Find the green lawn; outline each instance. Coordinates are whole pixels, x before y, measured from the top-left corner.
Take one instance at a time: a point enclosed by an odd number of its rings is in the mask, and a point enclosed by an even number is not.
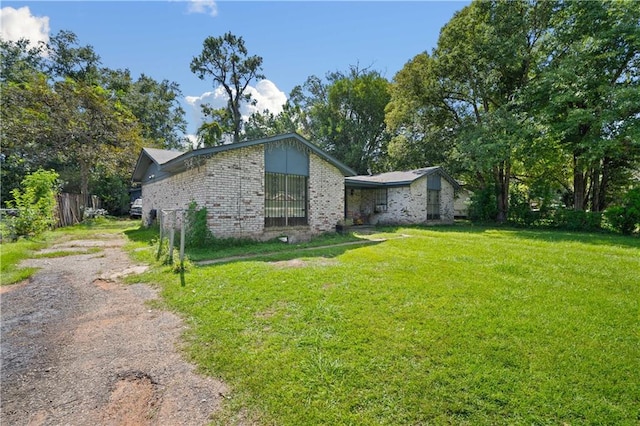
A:
[[[162,266],[142,276],[142,280],[161,283],[166,303],[188,319],[187,351],[204,372],[224,379],[233,389],[215,423],[228,424],[247,418],[259,424],[297,425],[498,424],[638,424],[640,417],[640,346],[639,341],[640,239],[606,235],[461,227],[425,229],[413,228],[390,230],[381,236],[402,237],[363,247],[342,247],[299,254],[303,261],[242,261],[189,269],[180,279]]]

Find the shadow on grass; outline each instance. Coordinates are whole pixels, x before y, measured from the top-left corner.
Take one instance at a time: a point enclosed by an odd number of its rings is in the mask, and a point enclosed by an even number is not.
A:
[[[344,243],[331,246],[313,247],[270,253],[255,254],[225,258],[213,259],[209,261],[194,262],[194,267],[201,269],[213,268],[234,263],[247,262],[260,262],[269,263],[287,261],[298,259],[307,259],[312,258],[325,259],[329,259],[337,257],[351,250],[382,243],[384,240],[375,241],[371,240],[362,240],[361,242],[348,244]],[[189,272],[182,270],[180,273],[180,284],[183,288],[187,285],[189,278]]]
[[[139,228],[126,230],[124,233],[130,241],[137,242],[145,242],[151,244],[159,238],[159,227],[146,227],[140,226]]]
[[[377,230],[381,232],[397,232],[403,229],[413,229],[444,233],[455,233],[480,234],[494,232],[508,232],[520,239],[532,240],[550,242],[576,242],[596,245],[617,246],[622,246],[632,248],[640,248],[640,239],[636,236],[625,236],[604,230],[597,232],[576,231],[548,228],[522,228],[509,225],[478,225],[467,223],[462,224],[425,226],[421,225],[380,227]]]
[[[383,240],[363,240],[316,247],[292,248],[289,250],[284,250],[268,253],[262,253],[242,255],[194,262],[197,266],[201,267],[232,263],[246,261],[255,261],[268,262],[292,260],[299,258],[305,258],[318,257],[331,258],[339,256],[347,251],[367,246],[377,245],[385,241]]]

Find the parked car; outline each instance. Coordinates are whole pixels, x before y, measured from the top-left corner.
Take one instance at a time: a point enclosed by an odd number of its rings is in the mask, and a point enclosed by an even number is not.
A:
[[[131,205],[129,212],[130,218],[134,219],[137,218],[141,218],[142,216],[142,200],[141,198],[137,198]]]

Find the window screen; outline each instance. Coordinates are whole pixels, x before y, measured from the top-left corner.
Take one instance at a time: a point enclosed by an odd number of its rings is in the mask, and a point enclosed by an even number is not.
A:
[[[265,225],[266,227],[307,225],[307,216],[308,194],[307,196],[308,179],[306,176],[292,175],[281,173],[273,173],[267,172],[265,175]]]
[[[381,188],[375,190],[375,213],[379,213],[387,211],[387,201],[388,197],[387,192],[387,188]]]
[[[436,220],[440,219],[440,190],[435,190],[427,189],[427,219]]]

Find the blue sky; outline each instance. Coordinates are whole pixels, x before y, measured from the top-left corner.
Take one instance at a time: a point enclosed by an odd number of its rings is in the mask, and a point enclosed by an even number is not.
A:
[[[111,68],[128,68],[136,79],[142,72],[158,80],[167,79],[178,83],[185,97],[183,103],[189,123],[188,133],[193,133],[200,123],[199,104],[205,101],[215,105],[222,102],[210,80],[201,81],[189,70],[190,60],[201,52],[203,40],[209,36],[219,36],[228,31],[243,37],[250,54],[263,56],[263,71],[268,81],[253,85],[253,93],[260,109],[268,108],[276,112],[294,87],[303,84],[309,75],[323,77],[330,71],[347,71],[350,65],[374,68],[391,81],[404,64],[420,52],[432,50],[436,45],[440,29],[469,2],[453,1],[366,2],[318,1],[251,2],[247,1],[115,1],[107,2],[85,1],[3,1],[0,31],[3,38],[26,37],[32,39],[45,38],[62,30],[71,30],[78,36],[80,43],[92,45],[101,58],[104,66]]]

